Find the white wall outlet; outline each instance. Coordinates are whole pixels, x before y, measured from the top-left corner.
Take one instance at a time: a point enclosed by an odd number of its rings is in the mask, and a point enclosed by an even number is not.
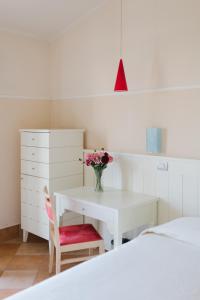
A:
[[[160,161],[157,166],[157,170],[164,171],[168,171],[168,162],[166,161]]]

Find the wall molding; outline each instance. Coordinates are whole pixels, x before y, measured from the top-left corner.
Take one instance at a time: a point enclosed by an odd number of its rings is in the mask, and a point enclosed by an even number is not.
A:
[[[196,84],[198,85],[178,86],[171,86],[167,87],[155,88],[140,89],[130,90],[127,92],[108,92],[97,94],[79,95],[65,96],[59,97],[61,96],[55,97],[49,96],[43,97],[45,96],[32,96],[16,95],[0,94],[0,100],[43,100],[52,101],[73,100],[78,100],[91,98],[108,97],[114,97],[127,96],[144,94],[153,93],[175,92],[177,91],[198,90],[200,89],[200,84]]]
[[[127,92],[107,92],[99,94],[94,94],[82,95],[77,95],[57,97],[51,97],[51,100],[57,101],[64,100],[77,100],[90,98],[107,97],[114,97],[127,96],[144,94],[153,93],[161,93],[168,92],[183,91],[200,89],[200,84],[195,84],[197,85],[176,86],[173,86],[156,88],[152,88],[140,89],[130,90]]]
[[[128,152],[112,151],[108,150],[108,152],[112,155],[123,157],[134,157],[138,159],[146,159],[153,160],[151,159],[158,160],[166,160],[179,163],[180,162],[185,163],[189,163],[198,164],[200,168],[200,160],[199,158],[185,157],[179,156],[175,156],[165,155],[161,153],[157,155],[146,153],[140,153]],[[89,153],[94,152],[94,149],[85,149],[87,148],[83,149],[83,153]],[[99,150],[100,152],[100,148],[95,150]]]
[[[47,101],[51,100],[51,99],[50,95],[49,97],[40,96],[42,97],[37,96],[33,97],[35,96],[26,96],[12,95],[0,94],[0,100],[49,100]]]

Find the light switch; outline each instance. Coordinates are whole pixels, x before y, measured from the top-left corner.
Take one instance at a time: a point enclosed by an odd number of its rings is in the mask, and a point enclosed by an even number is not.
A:
[[[166,161],[160,161],[157,166],[157,170],[164,171],[168,171],[168,162]]]

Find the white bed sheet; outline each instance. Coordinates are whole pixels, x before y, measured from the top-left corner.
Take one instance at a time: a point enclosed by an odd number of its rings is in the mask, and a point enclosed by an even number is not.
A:
[[[152,234],[147,234],[139,237],[133,241],[122,246],[115,250],[79,265],[18,294],[8,299],[13,300],[109,300],[196,300],[200,300],[200,248],[196,246],[164,236]]]

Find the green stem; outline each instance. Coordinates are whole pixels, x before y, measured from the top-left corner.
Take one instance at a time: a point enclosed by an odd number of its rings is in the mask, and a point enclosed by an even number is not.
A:
[[[103,168],[101,167],[95,166],[97,167],[93,167],[96,177],[96,182],[95,191],[98,192],[103,192],[103,189],[101,181],[103,170]]]

